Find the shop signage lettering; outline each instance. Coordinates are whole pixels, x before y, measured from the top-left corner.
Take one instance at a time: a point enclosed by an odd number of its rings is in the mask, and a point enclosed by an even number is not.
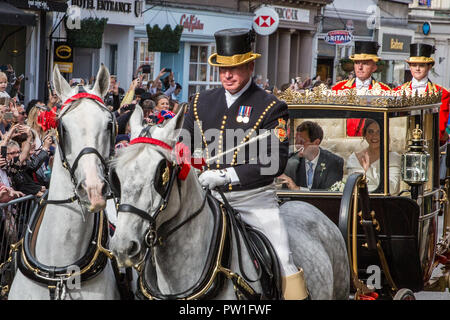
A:
[[[67,9],[67,3],[61,1],[43,0],[6,0],[6,2],[8,2],[12,4],[18,8],[24,9],[37,10],[48,11],[65,12]]]
[[[352,41],[353,41],[353,35],[351,32],[344,30],[335,30],[327,33],[325,37],[325,41],[329,44],[336,44],[334,45],[342,44],[346,44]]]
[[[288,7],[272,6],[276,11],[278,13],[280,21],[281,20],[297,22],[309,23],[309,10],[293,8]]]
[[[195,30],[203,30],[204,26],[204,24],[194,15],[189,15],[183,14],[181,17],[180,22],[180,26],[181,24],[184,28],[184,30],[186,30],[190,32],[192,32]]]
[[[404,43],[399,41],[396,39],[391,39],[390,44],[390,49],[397,50],[403,50],[403,47]]]
[[[47,2],[44,1],[28,0],[28,4],[29,8],[35,8],[44,10],[48,11],[51,9],[48,6]]]
[[[408,54],[409,52],[409,47],[412,41],[412,36],[394,34],[384,33],[383,32],[382,39],[382,52],[401,53]]]
[[[72,0],[72,5],[74,5],[84,9],[91,9],[116,12],[131,13],[132,11],[132,4],[130,3],[117,1],[107,0]]]

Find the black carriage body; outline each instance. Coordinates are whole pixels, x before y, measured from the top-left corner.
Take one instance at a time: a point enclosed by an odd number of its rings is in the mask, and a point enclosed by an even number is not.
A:
[[[437,238],[437,216],[439,212],[439,193],[440,189],[439,172],[439,104],[433,104],[408,107],[383,107],[344,105],[289,105],[290,120],[290,132],[295,133],[296,127],[296,120],[303,119],[313,120],[330,119],[369,118],[373,119],[380,125],[380,182],[377,188],[370,193],[369,210],[375,212],[375,216],[380,226],[377,236],[380,241],[392,278],[398,288],[408,288],[416,292],[423,290],[424,284],[430,277],[433,269]],[[390,122],[399,117],[406,118],[407,127],[405,132],[410,132],[417,124],[423,129],[428,146],[431,162],[429,180],[421,190],[418,200],[412,200],[410,195],[404,190],[399,194],[392,194],[389,189],[389,157],[390,143],[389,130]],[[338,225],[342,224],[342,212],[341,204],[344,199],[342,192],[334,192],[325,190],[315,191],[301,191],[279,190],[278,195],[282,201],[289,201],[298,200],[310,203],[318,208]],[[380,265],[380,258],[376,250],[371,250],[365,246],[368,240],[362,226],[358,222],[357,233],[357,266],[359,278],[364,280],[371,275],[368,271],[370,266],[380,266],[384,281],[383,286],[388,285],[383,270]],[[294,134],[290,134],[291,144],[294,144]],[[345,240],[349,243],[350,239],[344,235]]]

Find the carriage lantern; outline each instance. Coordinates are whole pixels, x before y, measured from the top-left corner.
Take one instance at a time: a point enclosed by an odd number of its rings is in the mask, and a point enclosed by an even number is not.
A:
[[[409,145],[408,151],[402,155],[402,179],[412,187],[411,193],[414,199],[413,193],[415,195],[418,186],[428,181],[428,164],[430,157],[428,153],[425,149],[424,139],[422,139],[422,131],[417,124],[416,127],[413,131],[412,136],[413,137]]]

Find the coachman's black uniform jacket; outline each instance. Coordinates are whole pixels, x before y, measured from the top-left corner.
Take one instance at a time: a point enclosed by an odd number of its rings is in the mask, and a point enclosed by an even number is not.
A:
[[[191,147],[191,152],[198,148],[206,149],[206,160],[213,156],[236,146],[259,134],[261,129],[272,130],[271,136],[255,142],[257,147],[248,145],[240,150],[224,156],[213,163],[209,164],[208,169],[220,169],[234,167],[241,184],[231,186],[231,184],[225,187],[223,191],[234,191],[247,190],[264,186],[272,183],[275,177],[283,173],[288,159],[288,148],[289,144],[287,134],[288,109],[286,104],[257,86],[252,82],[249,88],[228,108],[226,102],[225,91],[223,87],[206,91],[196,95],[188,113],[185,118],[183,128],[190,132],[191,141],[183,140],[186,145]],[[240,106],[251,106],[251,112],[248,123],[237,121]],[[269,171],[273,174],[261,174],[261,169],[265,167],[277,169]],[[273,149],[271,142],[275,138],[278,144]],[[202,141],[202,145],[194,145],[194,141]],[[194,134],[202,135],[201,140],[198,136],[194,140]],[[227,139],[227,135],[235,137]],[[275,162],[269,163],[268,159]]]

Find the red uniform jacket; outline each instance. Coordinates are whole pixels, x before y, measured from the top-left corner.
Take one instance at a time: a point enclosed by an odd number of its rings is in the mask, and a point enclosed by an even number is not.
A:
[[[442,90],[442,96],[440,109],[439,116],[439,121],[440,141],[445,140],[445,136],[444,134],[448,125],[449,117],[449,113],[450,93],[443,87],[428,81],[428,83],[425,92],[429,92],[435,93]],[[393,90],[396,91],[403,89],[408,88],[412,90],[412,86],[411,81],[409,81],[398,87]]]
[[[365,119],[347,119],[347,136],[362,136],[362,130],[364,126]],[[333,90],[337,90],[337,91],[354,88],[356,87],[356,82],[354,78],[349,80],[344,80],[339,82],[331,88]],[[369,86],[369,90],[372,89],[377,82],[383,90],[390,90],[390,87],[384,84],[385,83],[378,82],[373,79],[372,78],[372,82]]]

